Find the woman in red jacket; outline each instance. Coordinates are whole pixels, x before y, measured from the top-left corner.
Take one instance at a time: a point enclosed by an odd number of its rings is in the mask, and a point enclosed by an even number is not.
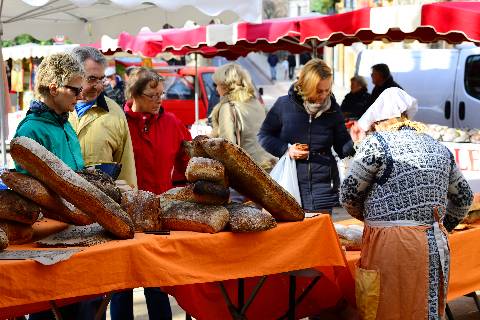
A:
[[[189,160],[187,155],[183,152],[182,145],[183,140],[192,140],[189,132],[178,118],[173,114],[163,110],[161,103],[164,92],[163,78],[153,71],[145,68],[136,68],[130,75],[126,87],[127,102],[124,107],[130,131],[134,153],[138,186],[139,190],[144,190],[159,194],[171,189],[173,185],[173,176],[182,176],[185,181],[184,173]],[[163,293],[159,288],[145,288],[145,293],[149,319],[171,319],[172,316],[167,294]],[[111,308],[111,314],[112,320],[133,320],[133,298],[131,289],[117,294],[112,297]]]

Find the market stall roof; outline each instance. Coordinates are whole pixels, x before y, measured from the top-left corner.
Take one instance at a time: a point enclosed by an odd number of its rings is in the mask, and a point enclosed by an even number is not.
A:
[[[39,39],[48,39],[58,34],[66,36],[75,43],[89,43],[97,41],[102,35],[117,37],[120,32],[125,31],[135,33],[145,26],[157,30],[167,23],[174,26],[182,26],[188,18],[200,24],[207,24],[216,15],[225,23],[229,23],[240,20],[260,22],[261,18],[262,8],[262,0],[225,1],[207,0],[198,1],[192,0],[153,0],[149,1],[139,0],[10,0],[6,1],[2,0],[3,8],[1,15],[1,19],[3,26],[3,39],[11,39],[20,34],[27,33]]]
[[[80,46],[77,44],[55,45],[41,45],[33,43],[28,43],[20,45],[2,48],[3,60],[13,59],[14,60],[33,57],[36,58],[42,58],[55,53],[63,52],[71,50],[75,47]]]

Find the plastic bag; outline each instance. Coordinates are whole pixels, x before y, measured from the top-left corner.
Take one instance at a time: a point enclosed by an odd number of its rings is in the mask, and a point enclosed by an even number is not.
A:
[[[270,173],[270,176],[295,198],[297,202],[301,205],[301,198],[298,183],[297,177],[296,164],[295,160],[290,158],[287,151],[280,159]]]

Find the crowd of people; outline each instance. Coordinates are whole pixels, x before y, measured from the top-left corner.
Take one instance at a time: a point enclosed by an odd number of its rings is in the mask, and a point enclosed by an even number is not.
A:
[[[330,212],[341,203],[349,214],[365,222],[362,253],[357,273],[357,305],[360,313],[375,314],[378,319],[412,319],[437,319],[443,316],[448,285],[449,252],[447,231],[452,230],[466,214],[472,201],[472,193],[448,149],[425,134],[423,124],[412,121],[418,103],[393,80],[387,65],[379,64],[372,66],[373,91],[369,95],[365,80],[358,76],[351,78],[351,91],[339,106],[332,92],[333,77],[331,68],[321,59],[308,59],[286,94],[278,99],[269,111],[258,101],[249,73],[236,63],[228,63],[216,69],[213,77],[219,101],[211,107],[212,137],[222,137],[243,148],[261,168],[269,172],[280,157],[285,156],[295,160],[302,207],[309,212]],[[183,140],[191,140],[190,133],[175,115],[164,110],[162,105],[165,89],[162,76],[144,67],[131,68],[124,80],[107,66],[106,58],[95,48],[78,46],[72,53],[53,54],[43,60],[36,75],[35,96],[26,117],[18,126],[15,136],[28,136],[56,155],[75,171],[104,164],[115,165],[119,171],[116,183],[123,188],[138,188],[160,194],[183,182],[188,159],[182,147]],[[158,288],[145,288],[149,319],[171,319],[172,315],[167,295]],[[112,295],[111,316],[113,320],[133,319],[132,288]],[[99,299],[92,299],[61,308],[63,318],[92,319],[99,306]],[[350,171],[340,185],[334,151],[340,158],[353,157]],[[271,54],[268,58],[272,73],[272,80],[276,79],[277,56]],[[29,319],[53,319],[53,313],[32,314]],[[293,79],[295,66],[291,69],[289,56],[282,60],[287,62],[286,76]],[[345,117],[358,120],[349,132],[345,125]],[[232,201],[246,201],[244,197],[232,190]],[[17,163],[17,170],[25,172]]]

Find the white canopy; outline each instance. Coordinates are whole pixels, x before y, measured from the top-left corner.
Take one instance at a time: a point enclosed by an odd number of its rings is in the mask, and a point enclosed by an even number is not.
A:
[[[33,43],[28,43],[20,45],[2,48],[3,59],[6,61],[10,58],[14,60],[33,57],[36,58],[42,58],[55,53],[70,51],[75,47],[79,46],[78,44],[58,45],[40,45]]]
[[[183,26],[186,20],[193,20],[199,24],[207,24],[212,20],[212,16],[218,16],[223,23],[230,23],[240,20],[261,22],[262,0],[152,0],[148,1],[140,0],[0,0],[3,4],[1,18],[3,25],[3,39],[11,39],[20,34],[27,33],[38,39],[45,40],[61,34],[76,43],[90,43],[98,41],[102,35],[107,35],[115,39],[123,31],[135,34],[143,27],[147,26],[152,30],[159,30],[167,23],[176,27]]]

